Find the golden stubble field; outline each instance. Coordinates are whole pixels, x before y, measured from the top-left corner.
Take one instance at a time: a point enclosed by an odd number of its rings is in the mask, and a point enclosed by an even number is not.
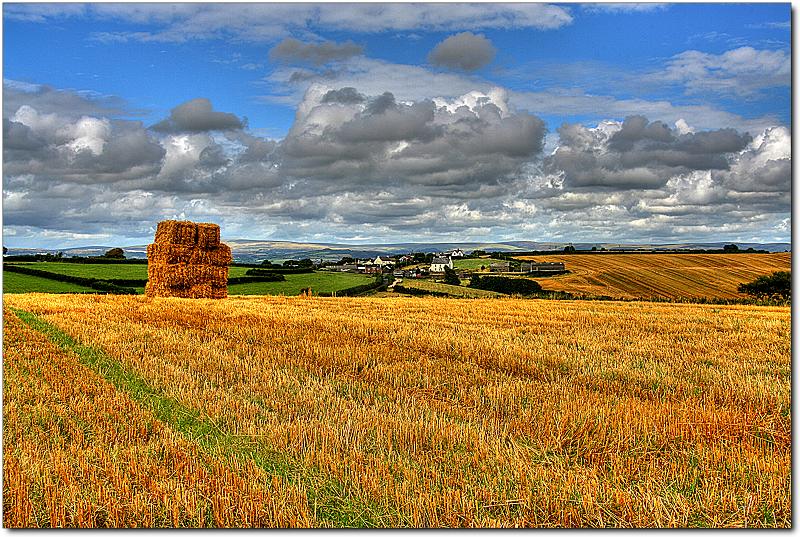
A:
[[[601,253],[535,256],[523,256],[516,259],[543,262],[564,262],[570,274],[540,279],[542,286],[548,290],[569,292],[575,295],[608,296],[615,298],[664,298],[671,299],[704,297],[727,299],[748,297],[738,292],[738,285],[775,272],[791,270],[791,253],[745,254],[610,254]]]
[[[489,300],[247,297],[219,301],[133,297],[29,294],[4,297],[4,526],[517,526],[562,527],[791,526],[790,308],[774,307],[499,299]]]

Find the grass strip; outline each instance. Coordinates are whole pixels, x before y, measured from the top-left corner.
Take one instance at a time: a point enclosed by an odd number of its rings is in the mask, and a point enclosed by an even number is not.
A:
[[[285,454],[278,452],[251,438],[245,438],[224,431],[208,417],[204,417],[196,410],[186,407],[174,398],[168,397],[149,385],[143,378],[125,368],[102,350],[82,344],[52,324],[25,310],[10,308],[25,324],[42,333],[63,350],[75,353],[81,363],[98,373],[116,388],[123,391],[137,403],[154,414],[156,418],[198,445],[208,453],[229,458],[250,458],[268,474],[281,476],[294,485],[304,485],[307,499],[317,518],[323,525],[331,527],[397,527],[404,524],[399,513],[390,513],[375,504],[353,496],[346,484],[323,475],[318,470],[295,463]]]

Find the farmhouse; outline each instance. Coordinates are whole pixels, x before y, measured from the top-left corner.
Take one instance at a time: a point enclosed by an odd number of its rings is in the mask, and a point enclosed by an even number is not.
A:
[[[451,258],[462,258],[465,256],[464,252],[460,249],[455,249],[448,253],[449,254]]]
[[[374,264],[382,267],[387,266],[393,265],[393,262],[389,259],[383,259],[379,256],[375,259]]]
[[[506,261],[491,263],[489,268],[491,272],[509,272],[510,268],[510,262]]]
[[[430,268],[430,272],[435,273],[441,273],[445,272],[445,266],[453,270],[453,265],[451,257],[434,257],[431,263]]]

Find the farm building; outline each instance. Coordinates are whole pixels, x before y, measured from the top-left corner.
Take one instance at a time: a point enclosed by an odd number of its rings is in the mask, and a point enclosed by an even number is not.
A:
[[[504,262],[499,262],[491,263],[489,267],[491,272],[508,272],[510,269],[510,262],[506,261],[502,261]]]
[[[393,265],[393,261],[389,259],[382,259],[380,256],[375,259],[374,264],[382,267],[386,266],[390,266]]]
[[[460,249],[455,249],[450,252],[449,253],[450,257],[455,258],[462,258],[465,256],[464,252]]]
[[[445,273],[445,266],[453,270],[453,265],[451,257],[434,257],[431,263],[430,268],[430,272],[435,273]]]
[[[522,262],[520,266],[520,271],[527,273],[552,273],[563,272],[566,270],[563,262],[554,262],[550,263],[546,262],[539,263],[535,262]]]

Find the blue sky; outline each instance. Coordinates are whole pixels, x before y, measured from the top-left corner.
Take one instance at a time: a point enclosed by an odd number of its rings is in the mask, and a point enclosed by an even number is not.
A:
[[[15,247],[146,242],[157,220],[177,217],[219,222],[228,237],[357,242],[400,242],[413,239],[678,241],[683,240],[789,241],[790,165],[790,4],[394,4],[4,4],[4,141],[4,242]],[[460,104],[474,125],[467,136],[456,128]],[[357,98],[339,102],[326,92],[352,87]],[[393,97],[389,108],[372,107],[386,91]],[[668,137],[650,137],[647,126],[669,130]],[[115,206],[122,201],[138,208],[136,212]],[[170,126],[152,129],[174,113]],[[386,125],[385,131],[368,129],[375,122]],[[54,214],[37,214],[44,203]]]

